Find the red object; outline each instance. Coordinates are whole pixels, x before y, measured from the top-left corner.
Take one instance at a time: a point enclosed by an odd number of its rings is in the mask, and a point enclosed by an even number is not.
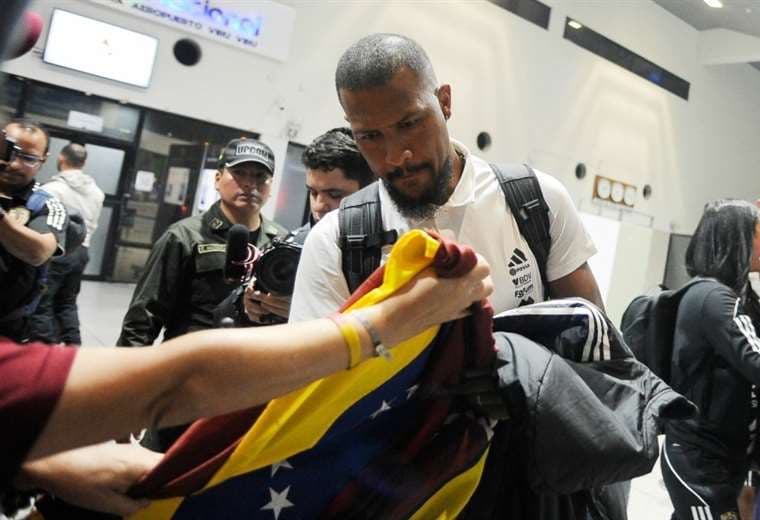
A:
[[[43,27],[43,19],[38,13],[30,11],[26,11],[14,29],[13,33],[8,43],[7,54],[7,58],[11,59],[19,57],[28,52],[32,49],[40,37]]]
[[[19,345],[5,338],[0,338],[0,426],[0,484],[0,488],[4,486],[12,479],[42,430],[59,399],[77,351],[75,348],[51,346],[39,344]]]

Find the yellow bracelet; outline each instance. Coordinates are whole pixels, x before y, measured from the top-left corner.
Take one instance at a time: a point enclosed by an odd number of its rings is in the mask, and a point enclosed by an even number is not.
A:
[[[358,332],[354,324],[344,316],[340,314],[336,314],[329,317],[338,327],[346,343],[349,354],[349,364],[348,369],[352,369],[360,363],[361,359],[361,340]]]

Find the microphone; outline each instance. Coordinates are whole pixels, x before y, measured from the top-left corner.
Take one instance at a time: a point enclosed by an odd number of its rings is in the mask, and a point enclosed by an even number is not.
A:
[[[234,224],[230,229],[228,233],[224,271],[224,281],[229,284],[238,284],[244,281],[249,271],[249,231],[246,226],[239,224]]]
[[[32,49],[40,37],[43,27],[43,19],[38,13],[30,11],[25,11],[20,19],[15,25],[9,39],[5,57],[7,59],[13,59],[21,56]]]

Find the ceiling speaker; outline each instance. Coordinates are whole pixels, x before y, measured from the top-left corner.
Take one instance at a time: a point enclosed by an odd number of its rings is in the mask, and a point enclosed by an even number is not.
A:
[[[478,147],[481,151],[485,150],[489,148],[492,142],[491,135],[487,132],[483,131],[478,134],[476,138],[476,143]]]
[[[177,41],[175,44],[173,49],[174,55],[178,62],[186,66],[194,66],[200,61],[202,53],[199,44],[193,40],[185,38]]]

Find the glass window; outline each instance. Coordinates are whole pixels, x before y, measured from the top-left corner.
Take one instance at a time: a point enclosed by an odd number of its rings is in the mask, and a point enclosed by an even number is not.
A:
[[[90,239],[90,244],[88,252],[90,259],[84,272],[85,275],[99,276],[102,275],[103,263],[111,220],[113,213],[113,208],[108,206],[104,206],[99,218],[98,226]]]
[[[198,120],[156,111],[146,110],[135,166],[130,185],[130,195],[127,207],[136,218],[129,220],[128,225],[120,226],[121,240],[150,245],[172,223],[190,214],[193,201],[187,194],[193,194],[206,156],[206,150],[217,154],[222,145],[234,138],[245,137],[257,138],[259,134],[207,123]],[[179,172],[188,176],[184,188],[185,195],[179,204],[166,194],[171,187],[170,168],[175,175]],[[132,224],[140,229],[136,232],[132,228]]]
[[[98,186],[106,195],[116,195],[125,155],[125,151],[117,148],[107,147],[86,143],[87,159],[83,170],[94,178]],[[50,141],[49,158],[43,165],[36,177],[38,181],[44,184],[54,175],[58,173],[57,166],[57,158],[62,148],[68,144],[68,140],[53,136]]]
[[[113,278],[120,281],[134,281],[139,275],[151,246],[164,232],[168,226],[180,219],[191,215],[200,175],[203,170],[216,167],[216,158],[222,146],[232,139],[242,137],[257,138],[259,134],[213,124],[181,116],[146,109],[134,166],[128,173],[127,198],[120,216],[118,238],[123,244],[117,248]]]
[[[139,277],[148,259],[151,250],[147,248],[141,248],[121,246],[117,246],[116,249],[115,263],[112,271],[111,281],[120,282],[135,282]]]
[[[669,242],[668,254],[663,283],[668,289],[676,289],[682,286],[691,279],[686,269],[685,262],[685,254],[691,239],[691,235],[671,234]]]
[[[27,117],[48,125],[79,130],[85,132],[109,137],[132,143],[136,134],[139,118],[139,109],[112,101],[106,100],[78,92],[42,84],[32,84],[30,88],[30,94],[25,113]]]
[[[302,155],[306,146],[294,143],[289,143],[287,148],[286,157],[278,192],[274,215],[275,221],[289,230],[296,229],[304,223],[308,210],[304,208],[308,203],[305,185],[305,167],[302,162]]]
[[[2,84],[2,89],[0,92],[0,118],[7,120],[15,117],[20,100],[23,87],[23,81],[15,77],[0,73],[0,84]]]

